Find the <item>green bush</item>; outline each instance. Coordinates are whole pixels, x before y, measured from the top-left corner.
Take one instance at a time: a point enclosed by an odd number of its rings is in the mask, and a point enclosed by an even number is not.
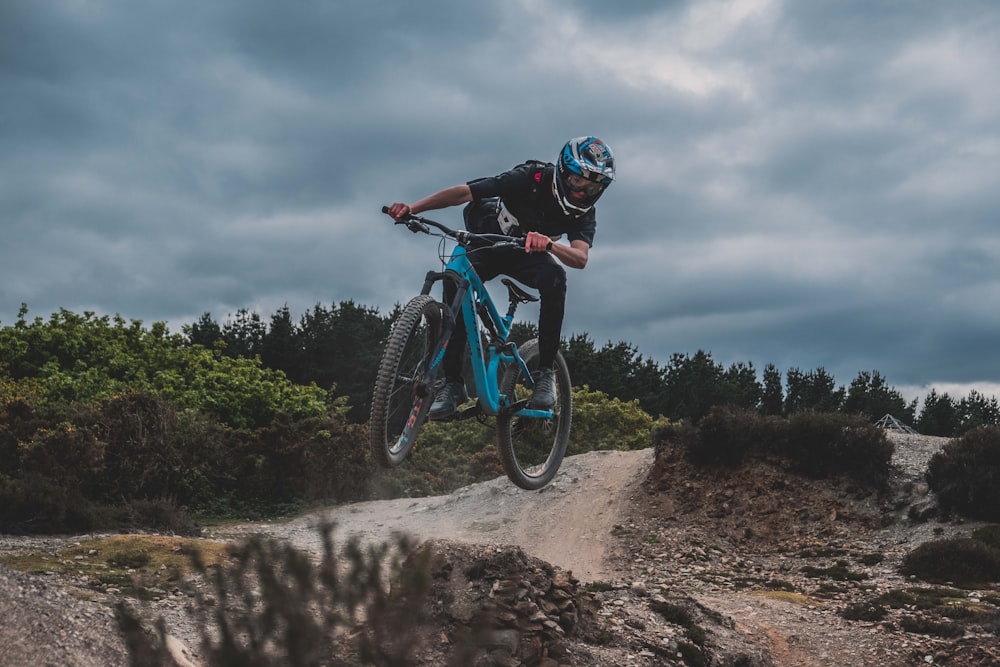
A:
[[[297,385],[290,382],[284,372],[263,368],[259,358],[230,357],[196,346],[174,350],[172,364],[155,373],[153,389],[182,408],[193,408],[215,416],[223,423],[238,428],[253,428],[269,425],[279,414],[298,419],[321,416],[327,411],[329,397],[326,392],[315,385]]]
[[[50,404],[9,390],[0,410],[0,532],[63,532],[104,528],[171,527],[188,532],[192,529],[183,507],[200,515],[271,514],[318,501],[342,502],[366,497],[373,470],[364,447],[365,427],[348,423],[341,408],[320,417],[296,419],[278,414],[269,426],[252,430],[229,428],[211,417],[192,410],[182,410],[153,392],[125,391],[92,404]]]
[[[504,474],[495,447],[495,431],[492,423],[482,423],[475,419],[458,421],[427,422],[420,432],[413,451],[405,463],[397,468],[377,473],[373,489],[373,494],[382,497],[414,497],[442,495],[476,482],[488,480]]]
[[[573,390],[573,419],[570,443],[568,450],[569,455],[598,450],[637,450],[649,447],[651,433],[654,427],[663,423],[655,421],[650,415],[640,408],[638,400],[624,401],[599,391],[591,391],[587,385]]]
[[[839,613],[842,617],[848,620],[876,622],[881,621],[886,617],[887,613],[885,606],[872,600],[849,604]]]
[[[978,428],[947,444],[930,459],[926,480],[935,494],[944,513],[955,512],[968,517],[989,521],[1000,521],[1000,427]]]
[[[893,443],[886,438],[885,432],[868,421],[865,417],[838,413],[799,412],[789,417],[783,452],[793,463],[797,470],[811,477],[818,478],[845,475],[857,481],[872,485],[881,485],[887,482],[894,448]]]
[[[77,403],[92,404],[127,392],[156,393],[182,409],[193,409],[212,415],[229,426],[251,428],[266,425],[279,414],[300,418],[321,416],[328,410],[329,393],[313,384],[300,385],[290,382],[284,372],[264,368],[259,358],[231,358],[198,345],[189,345],[183,336],[169,333],[165,324],[157,321],[147,330],[138,319],[127,322],[121,317],[97,317],[92,311],[79,315],[63,309],[49,319],[19,320],[14,326],[0,327],[0,371],[6,379],[0,386],[0,399],[10,392],[9,383],[23,383],[17,388],[24,394],[29,387],[37,402],[52,405]]]
[[[657,456],[669,449],[679,447],[684,451],[689,452],[698,446],[699,431],[692,422],[676,422],[658,423],[653,429],[651,435],[651,441]]]
[[[269,426],[251,431],[239,431],[230,454],[234,476],[230,488],[238,496],[248,501],[255,498],[266,499],[266,503],[290,503],[327,500],[338,502],[362,499],[366,494],[369,481],[374,471],[363,445],[366,431],[363,426],[349,423],[342,414],[305,419],[277,418]]]
[[[902,561],[900,569],[903,574],[915,576],[925,581],[936,583],[950,583],[960,586],[975,586],[1000,581],[1000,551],[976,539],[970,538],[950,538],[948,539],[926,542],[907,554]]]
[[[720,464],[732,466],[739,465],[748,455],[766,453],[774,450],[776,438],[780,438],[785,423],[780,419],[773,417],[763,417],[755,411],[725,406],[718,406],[710,409],[707,415],[699,421],[696,431],[688,433],[687,446],[689,455],[693,461],[703,464]]]
[[[52,478],[33,473],[11,476],[0,472],[0,533],[22,534],[67,532],[72,533],[87,532],[98,528],[100,523],[96,506],[83,495],[78,486],[62,484]]]
[[[990,524],[977,529],[973,531],[972,537],[995,549],[1000,550],[1000,525]]]
[[[961,637],[965,631],[959,624],[948,622],[942,622],[920,617],[905,616],[900,621],[900,626],[907,632],[918,634],[948,638],[952,638]]]
[[[787,419],[770,416],[762,416],[755,411],[728,407],[715,407],[695,426],[685,425],[656,428],[652,437],[658,448],[669,442],[679,443],[693,462],[704,464],[740,465],[748,457],[778,457],[786,461],[797,472],[816,478],[830,477],[843,475],[865,484],[876,486],[887,482],[894,447],[882,431],[862,417],[837,413],[799,412]]]

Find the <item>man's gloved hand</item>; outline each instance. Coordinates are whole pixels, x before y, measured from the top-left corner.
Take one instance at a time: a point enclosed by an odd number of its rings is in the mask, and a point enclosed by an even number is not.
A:
[[[537,232],[531,231],[527,233],[525,244],[525,251],[529,253],[536,252],[545,252],[551,249],[552,243],[550,238]]]

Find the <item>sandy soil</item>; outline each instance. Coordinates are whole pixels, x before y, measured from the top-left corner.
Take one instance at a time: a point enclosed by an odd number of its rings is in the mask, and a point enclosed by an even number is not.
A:
[[[631,452],[604,451],[566,458],[556,479],[542,490],[535,492],[522,491],[503,478],[468,486],[446,496],[356,503],[281,523],[236,525],[210,532],[208,536],[230,539],[245,534],[265,534],[282,536],[300,548],[319,553],[321,546],[316,528],[318,521],[324,519],[336,523],[336,538],[358,537],[367,542],[383,543],[397,533],[407,533],[422,540],[441,539],[484,545],[517,544],[528,554],[569,570],[581,581],[603,580],[616,577],[614,563],[608,559],[612,530],[621,519],[625,509],[641,492],[640,486],[653,461],[652,449]]]

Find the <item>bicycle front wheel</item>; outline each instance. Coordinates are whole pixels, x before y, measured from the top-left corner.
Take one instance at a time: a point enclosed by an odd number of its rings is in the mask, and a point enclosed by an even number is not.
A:
[[[402,310],[391,331],[378,372],[374,390],[369,425],[369,438],[371,451],[377,462],[384,467],[396,467],[406,459],[426,418],[433,400],[431,381],[426,375],[433,349],[441,334],[441,305],[429,295],[420,295],[410,300]]]
[[[570,378],[566,363],[560,352],[552,368],[555,372],[557,398],[551,418],[538,418],[505,414],[498,415],[496,427],[496,442],[501,461],[509,479],[518,486],[527,490],[537,490],[547,485],[555,476],[565,455],[569,439],[572,417],[572,402]],[[530,397],[531,392],[519,366],[511,364],[507,369],[501,382],[501,392],[510,398],[511,402]],[[520,347],[519,351],[529,370],[534,371],[538,366],[538,340],[532,340]]]

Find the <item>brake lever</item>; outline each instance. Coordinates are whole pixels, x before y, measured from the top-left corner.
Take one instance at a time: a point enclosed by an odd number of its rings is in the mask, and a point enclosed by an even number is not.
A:
[[[405,220],[395,220],[394,224],[400,225],[401,224],[406,226],[413,233],[423,232],[429,234],[430,230],[429,226],[420,221],[418,217],[410,213]],[[382,213],[389,214],[389,206],[382,206]]]
[[[394,224],[403,224],[413,233],[423,232],[429,234],[431,230],[429,226],[417,220],[411,219],[400,221],[398,221]]]

